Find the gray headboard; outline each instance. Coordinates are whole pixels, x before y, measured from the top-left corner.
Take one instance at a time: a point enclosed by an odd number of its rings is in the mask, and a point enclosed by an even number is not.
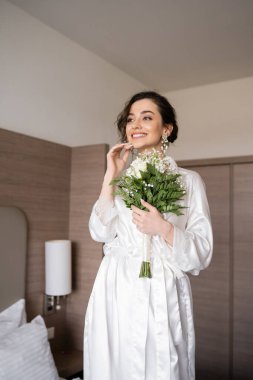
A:
[[[19,299],[25,297],[25,286],[27,243],[27,224],[25,216],[22,211],[14,207],[4,207],[0,206],[0,311],[9,306]]]

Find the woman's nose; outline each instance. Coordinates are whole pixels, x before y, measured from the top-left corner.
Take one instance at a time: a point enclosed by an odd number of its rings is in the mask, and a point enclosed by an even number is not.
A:
[[[137,129],[142,128],[141,123],[141,121],[138,117],[133,123],[133,129]]]

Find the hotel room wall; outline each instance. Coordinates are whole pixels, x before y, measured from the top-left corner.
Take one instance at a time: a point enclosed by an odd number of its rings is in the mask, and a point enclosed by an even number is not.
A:
[[[68,334],[68,343],[75,348],[81,350],[83,349],[83,337],[84,317],[88,301],[92,288],[96,274],[102,258],[102,245],[93,241],[90,236],[88,228],[88,223],[92,206],[98,197],[100,192],[102,180],[104,175],[106,164],[106,157],[107,145],[103,144],[74,148],[72,150],[71,177],[70,202],[69,237],[73,243],[73,272],[74,276],[73,287],[73,292],[67,301],[66,319]]]
[[[70,146],[81,146],[92,144],[113,142],[117,141],[116,130],[114,124],[116,116],[127,99],[132,93],[144,89],[144,85],[124,72],[73,41],[6,0],[0,0],[0,49],[1,53],[0,68],[0,125],[6,129]]]
[[[252,77],[211,84],[203,86],[175,91],[164,94],[171,102],[177,111],[179,126],[179,137],[170,148],[170,153],[176,160],[184,160],[252,155],[253,151],[252,145],[253,135],[253,109],[252,104],[253,82],[253,75]]]
[[[92,206],[99,194],[101,184],[105,169],[107,145],[103,144],[73,148],[26,136],[21,134],[0,129],[0,204],[6,206],[16,206],[24,212],[28,221],[28,241],[26,291],[26,297],[28,321],[38,314],[43,314],[44,270],[44,241],[52,239],[71,239],[73,243],[73,293],[67,299],[67,303],[60,312],[45,317],[47,327],[55,326],[55,339],[50,342],[54,350],[72,347],[82,350],[84,317],[87,304],[97,270],[102,258],[102,245],[94,242],[89,235],[88,222]],[[15,273],[18,269],[13,263],[13,281],[15,281]]]
[[[27,311],[29,320],[38,314],[43,314],[44,270],[44,241],[52,239],[68,239],[69,198],[71,149],[65,146],[26,136],[16,133],[0,129],[0,204],[6,206],[16,206],[24,212],[28,221],[28,242],[26,288],[26,299]],[[55,338],[52,342],[52,347],[62,347],[65,339],[63,328],[65,320],[65,309],[59,313],[45,318],[48,326],[56,326]],[[15,281],[15,273],[18,269],[13,262],[13,281]]]
[[[196,379],[214,380],[252,380],[253,364],[253,334],[250,326],[253,319],[253,308],[252,304],[253,292],[252,286],[253,280],[253,265],[252,248],[253,240],[252,229],[253,213],[251,205],[253,201],[253,156],[244,156],[219,159],[183,161],[178,164],[182,166],[199,172],[205,182],[210,209],[214,235],[214,253],[210,266],[198,276],[190,276],[193,294],[194,314],[196,337]]]

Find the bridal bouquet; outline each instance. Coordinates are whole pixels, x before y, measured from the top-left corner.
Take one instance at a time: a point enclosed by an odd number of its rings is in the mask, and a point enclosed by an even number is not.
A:
[[[170,164],[168,158],[154,149],[152,151],[139,154],[126,171],[122,175],[111,182],[112,185],[118,185],[114,195],[119,195],[124,201],[126,206],[129,208],[133,205],[145,211],[145,207],[141,203],[141,199],[156,207],[159,212],[164,213],[170,212],[178,215],[182,215],[181,209],[184,207],[177,203],[185,196],[186,192],[185,188],[180,179],[180,174],[170,168]],[[151,277],[150,263],[151,249],[151,236],[144,234],[143,245],[143,260],[140,273],[140,277]]]

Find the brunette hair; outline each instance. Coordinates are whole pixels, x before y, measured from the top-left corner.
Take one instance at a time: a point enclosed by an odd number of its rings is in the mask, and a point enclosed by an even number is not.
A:
[[[126,142],[126,130],[127,120],[132,104],[139,100],[146,99],[151,99],[157,106],[161,115],[164,124],[170,124],[174,127],[171,133],[168,137],[168,141],[172,143],[177,139],[178,130],[178,126],[176,118],[176,113],[174,109],[167,99],[163,96],[154,91],[144,91],[138,93],[134,95],[127,101],[123,110],[119,114],[116,121],[119,134],[122,142]]]

